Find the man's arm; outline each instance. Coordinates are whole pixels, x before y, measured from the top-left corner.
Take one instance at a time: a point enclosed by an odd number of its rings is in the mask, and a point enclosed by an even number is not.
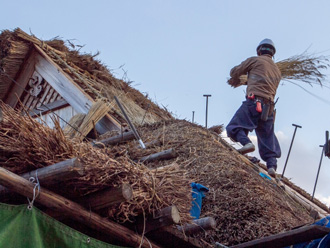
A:
[[[228,80],[228,84],[235,88],[242,85],[246,85],[247,83],[247,74],[250,70],[252,65],[253,65],[254,61],[253,57],[251,58],[249,58],[241,63],[241,64],[231,69],[230,74],[231,78]]]
[[[238,78],[243,75],[247,75],[247,74],[251,69],[251,67],[254,63],[256,58],[252,57],[250,58],[249,58],[244,61],[239,65],[232,68],[230,72],[230,76],[233,78]]]

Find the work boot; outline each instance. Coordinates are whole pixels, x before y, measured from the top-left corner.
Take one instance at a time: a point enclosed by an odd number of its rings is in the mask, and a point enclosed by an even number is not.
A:
[[[274,168],[272,167],[268,169],[268,174],[273,177],[275,178],[276,176],[276,172]]]
[[[255,145],[254,147],[253,143],[248,143],[246,144],[241,148],[239,150],[238,148],[238,152],[242,154],[247,154],[245,153],[253,152],[255,149]]]

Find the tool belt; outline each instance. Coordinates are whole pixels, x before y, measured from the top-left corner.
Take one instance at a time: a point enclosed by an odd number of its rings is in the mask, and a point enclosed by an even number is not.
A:
[[[257,112],[261,113],[261,120],[266,121],[267,121],[268,117],[272,115],[273,114],[275,105],[273,101],[270,100],[263,97],[257,96],[252,93],[247,97],[247,98],[254,101],[256,104],[256,108]]]

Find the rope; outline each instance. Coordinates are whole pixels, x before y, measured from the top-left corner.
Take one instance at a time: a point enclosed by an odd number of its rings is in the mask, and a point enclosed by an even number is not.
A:
[[[30,210],[32,210],[35,199],[37,198],[40,192],[40,185],[38,177],[38,170],[36,170],[36,174],[34,179],[34,177],[30,177],[29,180],[31,182],[35,184],[33,190],[33,198],[31,202],[29,198],[27,198],[29,203],[27,208]],[[35,182],[36,180],[36,184]],[[37,192],[36,190],[37,188]]]

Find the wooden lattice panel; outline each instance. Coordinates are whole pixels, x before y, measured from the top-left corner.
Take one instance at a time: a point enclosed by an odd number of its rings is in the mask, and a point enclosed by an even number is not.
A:
[[[23,104],[24,108],[28,110],[38,109],[41,106],[54,102],[54,101],[63,100],[63,99],[51,86],[51,85],[36,72],[34,72],[28,83],[22,96],[20,100]]]

